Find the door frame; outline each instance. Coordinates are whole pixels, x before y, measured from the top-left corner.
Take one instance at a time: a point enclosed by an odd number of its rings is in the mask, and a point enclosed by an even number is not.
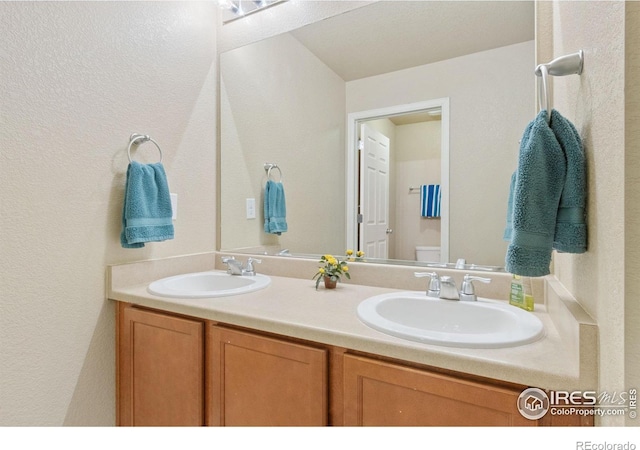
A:
[[[371,110],[354,112],[347,115],[347,137],[346,192],[347,196],[346,209],[346,243],[348,248],[355,248],[358,243],[357,205],[358,161],[357,155],[358,149],[358,126],[360,122],[375,119],[391,116],[417,112],[430,109],[441,108],[441,246],[441,261],[448,262],[449,258],[449,137],[450,124],[449,97],[393,106]]]

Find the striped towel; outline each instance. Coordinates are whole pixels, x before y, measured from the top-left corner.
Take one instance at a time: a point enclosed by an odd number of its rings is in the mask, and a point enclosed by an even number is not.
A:
[[[440,207],[441,199],[440,184],[431,184],[429,185],[422,185],[420,189],[421,196],[420,197],[420,202],[421,216],[432,218],[440,217]]]

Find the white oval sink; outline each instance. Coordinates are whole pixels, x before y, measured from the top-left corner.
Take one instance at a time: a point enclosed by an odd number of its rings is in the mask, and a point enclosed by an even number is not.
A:
[[[531,313],[503,302],[479,298],[477,302],[467,302],[438,299],[426,296],[424,292],[409,291],[405,292],[385,294],[368,298],[359,304],[357,311],[358,317],[367,325],[381,332],[398,337],[419,342],[444,346],[474,348],[496,348],[517,346],[533,342],[544,336],[544,326],[538,317]]]
[[[206,271],[208,272],[189,273],[165,278],[152,282],[148,287],[148,291],[152,294],[159,296],[177,298],[205,298],[237,295],[256,291],[267,287],[271,281],[270,277],[260,274],[253,276],[244,276],[230,275],[222,271]]]

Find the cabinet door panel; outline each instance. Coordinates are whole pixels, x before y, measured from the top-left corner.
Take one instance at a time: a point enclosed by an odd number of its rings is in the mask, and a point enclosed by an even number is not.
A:
[[[120,327],[119,372],[119,424],[133,426],[200,426],[204,424],[204,376],[203,323],[196,321],[129,307],[125,307],[122,314],[122,322]]]
[[[482,383],[457,379],[449,376],[345,354],[344,375],[344,410],[345,425],[350,426],[528,426],[537,424],[524,418],[517,411],[517,399],[520,391]]]
[[[244,332],[214,326],[210,335],[211,387],[211,413],[212,425],[241,426],[319,426],[327,424],[327,351]]]

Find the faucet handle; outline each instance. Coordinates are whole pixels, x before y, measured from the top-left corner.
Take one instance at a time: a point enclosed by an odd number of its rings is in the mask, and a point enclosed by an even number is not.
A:
[[[246,269],[249,270],[253,270],[253,263],[259,263],[259,265],[262,261],[261,259],[257,259],[250,257],[249,257],[246,264]]]
[[[243,274],[248,275],[255,275],[255,270],[253,264],[256,263],[260,263],[263,261],[260,259],[254,259],[256,258],[249,257],[247,261],[245,269],[243,270]]]
[[[429,277],[433,277],[435,274],[436,276],[438,275],[434,272],[414,272],[414,276],[418,278]]]
[[[426,277],[431,277],[428,287],[427,292],[427,296],[438,297],[440,293],[441,287],[440,279],[436,272],[414,272],[414,276],[419,278]]]
[[[473,276],[466,274],[463,280],[460,293],[460,300],[467,301],[476,301],[477,298],[473,284],[473,281],[479,281],[486,284],[490,283],[492,279],[477,276]]]

